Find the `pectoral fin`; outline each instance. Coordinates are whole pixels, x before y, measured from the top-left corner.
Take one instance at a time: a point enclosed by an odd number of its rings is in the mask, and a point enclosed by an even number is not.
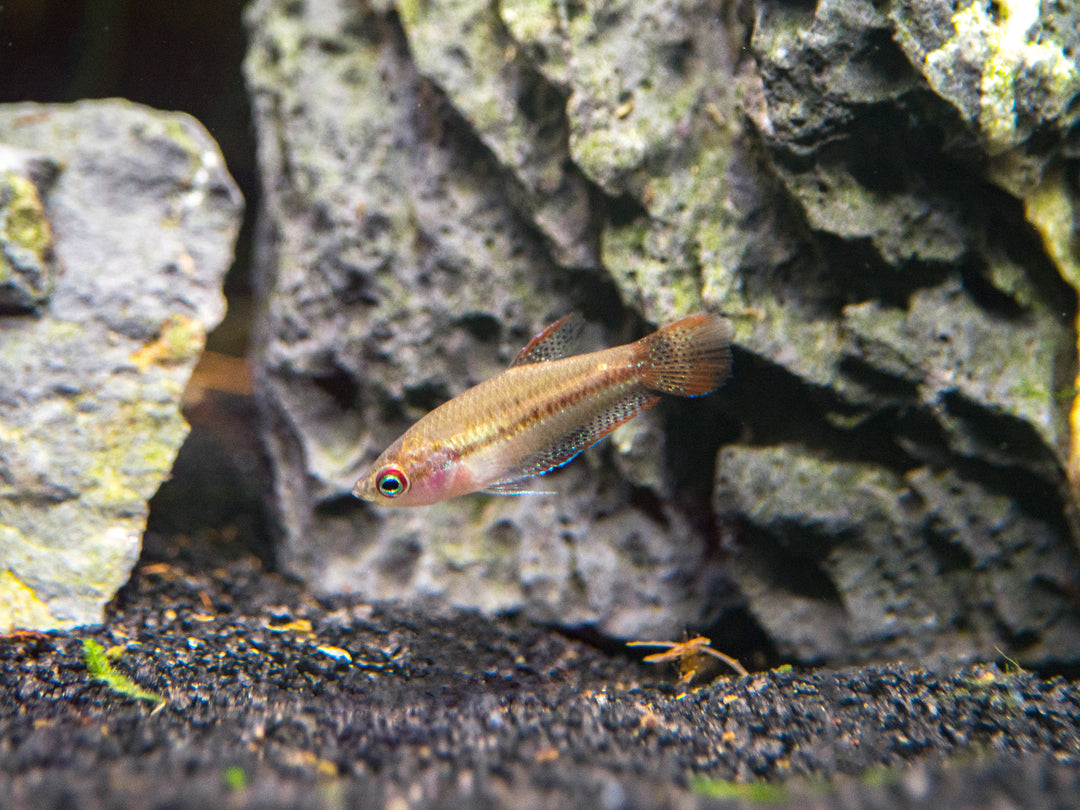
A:
[[[496,495],[552,495],[557,494],[553,491],[538,490],[531,487],[534,485],[532,477],[528,477],[493,485],[480,491],[484,493]]]

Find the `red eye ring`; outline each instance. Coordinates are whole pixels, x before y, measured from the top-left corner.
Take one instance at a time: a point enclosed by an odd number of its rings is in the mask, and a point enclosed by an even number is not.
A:
[[[395,498],[405,493],[409,488],[409,480],[405,473],[394,467],[387,467],[380,471],[376,479],[376,488],[381,495],[388,498]]]

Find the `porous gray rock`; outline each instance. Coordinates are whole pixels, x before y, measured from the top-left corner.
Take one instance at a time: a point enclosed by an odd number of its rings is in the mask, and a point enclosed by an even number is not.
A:
[[[1077,83],[1060,55],[1074,49],[1068,10],[1050,9],[1019,34],[980,6],[944,11],[934,3],[825,0],[815,5],[765,2],[722,10],[706,0],[617,0],[600,5],[452,0],[353,7],[337,0],[260,0],[248,11],[253,43],[248,63],[267,192],[263,244],[268,301],[259,354],[286,567],[323,588],[514,610],[618,635],[668,633],[713,619],[721,553],[739,556],[724,568],[779,649],[798,659],[837,662],[905,654],[989,655],[994,646],[1040,664],[1080,657],[1069,594],[1076,587],[1073,494],[1080,470],[1068,408],[1076,365],[1075,287],[1080,284],[1068,174]],[[739,346],[733,383],[707,403],[667,404],[552,480],[558,499],[468,499],[406,514],[389,514],[350,502],[347,491],[361,467],[434,404],[499,371],[533,330],[585,300],[614,343],[628,335],[597,292],[612,288],[627,306],[655,324],[703,308],[732,316]],[[803,572],[818,583],[791,602],[747,541],[803,524],[824,527],[837,561]],[[845,481],[858,469],[875,486],[816,505],[782,483],[804,464]],[[841,560],[862,560],[881,530],[919,559],[910,572],[888,554],[855,577]],[[964,576],[940,578],[925,544],[946,510],[949,536]],[[1003,541],[1015,561],[987,580],[969,547]],[[722,444],[715,538],[685,496],[710,491]],[[723,466],[728,456],[739,475],[768,481],[771,509],[759,511]],[[919,475],[927,502],[956,487],[964,497],[925,506],[918,520],[900,508]],[[1007,530],[962,525],[956,505],[1009,514]],[[1012,594],[991,606],[949,593],[952,586]],[[935,625],[903,600],[923,592]],[[1034,598],[1023,583],[1063,571]],[[978,91],[948,76],[960,67],[978,77]],[[1013,118],[998,120],[987,111],[1008,104]],[[800,564],[796,555],[775,560],[781,569]],[[841,501],[851,520],[831,520]],[[801,609],[813,622],[789,621]]]
[[[770,365],[760,367],[793,398],[747,414],[754,447],[726,449],[719,459],[718,516],[748,541],[733,562],[733,575],[778,647],[802,658],[833,661],[897,655],[988,655],[996,645],[1032,662],[1072,661],[1080,655],[1076,604],[1075,508],[1068,474],[1076,446],[1068,415],[1076,363],[1075,249],[1061,246],[1073,227],[1053,218],[1070,205],[1055,168],[1069,152],[1070,101],[1078,92],[1076,69],[1057,58],[1072,39],[1055,9],[1014,29],[1023,8],[992,19],[981,4],[945,9],[940,4],[825,1],[813,7],[767,2],[759,4],[751,39],[755,69],[745,71],[742,102],[788,200],[806,250],[787,267],[738,270],[742,302],[755,316],[743,322],[740,343]],[[776,428],[786,412],[796,412],[799,429]],[[785,587],[785,573],[801,567],[798,589]],[[992,561],[972,547],[998,549]]]
[[[91,101],[70,105],[17,104],[0,107],[0,222],[4,223],[2,251],[7,284],[0,283],[0,630],[65,628],[100,622],[104,605],[127,579],[137,557],[150,498],[167,475],[188,429],[179,409],[184,386],[201,351],[207,331],[219,322],[225,310],[221,287],[239,225],[242,201],[214,142],[199,124],[186,115],[158,112],[123,101]]]
[[[589,455],[542,483],[558,497],[496,498],[476,495],[414,510],[383,510],[356,500],[349,492],[361,470],[427,409],[504,369],[529,338],[547,323],[577,307],[615,327],[606,342],[596,329],[582,347],[626,340],[618,315],[605,311],[600,279],[578,266],[598,235],[584,215],[579,223],[554,214],[577,206],[580,173],[532,142],[532,125],[524,120],[473,128],[464,116],[482,102],[468,94],[471,84],[504,100],[507,90],[485,62],[483,79],[469,80],[461,65],[433,65],[434,53],[413,62],[405,36],[432,37],[431,21],[405,14],[404,31],[394,15],[340,0],[296,3],[261,0],[247,9],[252,42],[245,69],[253,97],[264,191],[259,266],[267,296],[258,349],[259,387],[281,536],[277,557],[286,569],[319,589],[514,612],[568,625],[592,624],[614,636],[673,632],[710,599],[717,569],[702,565],[705,544],[682,513],[659,501],[651,484],[663,488],[660,416],[652,416],[599,452],[623,459],[613,467]],[[521,105],[541,104],[558,118],[558,93],[535,77],[525,86],[518,72],[505,80],[528,95]],[[482,3],[461,17],[486,37],[498,28]],[[554,166],[554,186],[543,194],[536,172]],[[417,65],[448,84],[445,93]]]
[[[705,0],[617,0],[603,4],[541,4],[511,0],[499,4],[499,14],[519,47],[551,83],[568,91],[566,110],[571,158],[608,198],[601,259],[626,300],[656,323],[699,309],[703,303],[703,282],[713,269],[720,274],[744,259],[774,261],[788,254],[791,245],[762,228],[763,195],[768,198],[767,179],[760,177],[740,120],[733,70],[742,32],[733,7],[723,10]],[[733,279],[713,279],[725,294]]]
[[[718,514],[745,522],[738,553],[730,556],[733,574],[786,659],[864,661],[885,657],[927,662],[978,657],[1006,640],[1023,639],[1023,653],[1029,660],[1049,662],[1080,645],[1080,621],[1073,606],[1060,596],[1074,586],[1075,554],[1063,541],[1061,520],[1031,509],[1033,498],[1017,499],[958,471],[917,467],[901,475],[875,464],[815,458],[802,447],[782,445],[768,448],[728,447],[720,455],[716,502]]]
[[[586,177],[570,155],[564,91],[540,75],[528,54],[507,30],[498,5],[470,0],[437,0],[431,3],[399,3],[400,17],[417,71],[438,86],[499,164],[506,184],[506,198],[518,213],[548,238],[554,259],[561,265],[595,269],[599,262],[597,212]]]

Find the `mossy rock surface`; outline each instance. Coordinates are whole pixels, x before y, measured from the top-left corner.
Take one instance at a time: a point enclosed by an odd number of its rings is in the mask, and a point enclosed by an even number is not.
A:
[[[39,258],[40,274],[21,274],[22,298],[0,314],[0,628],[63,628],[100,621],[102,607],[126,580],[137,557],[149,499],[167,475],[188,428],[179,410],[183,388],[204,344],[206,332],[219,322],[225,309],[220,286],[229,263],[243,205],[213,141],[193,119],[116,101],[57,106],[23,104],[0,107],[0,139],[12,153],[26,155],[23,174],[7,173],[7,188],[24,194],[2,196],[6,237],[21,236],[25,271],[31,253]],[[40,181],[40,166],[49,166],[48,182]]]

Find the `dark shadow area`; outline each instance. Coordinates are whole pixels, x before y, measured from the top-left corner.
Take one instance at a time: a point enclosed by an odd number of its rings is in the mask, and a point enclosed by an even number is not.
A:
[[[1052,310],[1059,322],[1071,329],[1077,314],[1077,293],[1062,276],[1054,262],[1047,254],[1042,236],[1025,215],[1023,202],[997,188],[988,187],[978,192],[987,199],[988,222],[985,231],[989,245],[1000,248],[1008,258],[1023,267],[1026,276],[1045,301],[1060,305]]]
[[[207,555],[219,554],[226,558],[245,553],[254,554],[265,565],[272,568],[274,557],[264,499],[269,487],[268,471],[255,428],[257,416],[253,397],[216,394],[205,394],[203,401],[188,407],[184,413],[192,424],[191,432],[178,453],[171,474],[151,500],[144,545],[144,560],[149,553],[149,537],[154,534],[165,543],[202,544]]]
[[[861,358],[849,355],[841,359],[838,370],[847,378],[881,395],[912,401],[915,401],[918,395],[918,384],[909,379],[883,371],[871,363]]]
[[[776,590],[813,602],[843,607],[844,602],[828,573],[820,567],[819,561],[825,559],[832,548],[843,545],[844,537],[823,534],[806,525],[793,520],[767,531],[748,526],[743,527],[741,543],[752,550],[753,556],[763,562],[762,566]],[[814,558],[804,552],[810,546],[819,550]],[[801,549],[797,554],[791,549]]]
[[[901,402],[893,411],[881,410],[875,414],[845,401],[829,389],[809,385],[791,372],[756,355],[736,348],[734,352],[736,373],[731,382],[714,397],[722,410],[737,419],[742,429],[739,441],[756,447],[793,443],[812,448],[831,458],[852,462],[871,462],[902,473],[918,464],[897,442],[894,437],[932,426],[910,422],[919,415]],[[838,419],[853,424],[849,429],[836,426]],[[889,388],[896,391],[896,380],[889,378]]]

